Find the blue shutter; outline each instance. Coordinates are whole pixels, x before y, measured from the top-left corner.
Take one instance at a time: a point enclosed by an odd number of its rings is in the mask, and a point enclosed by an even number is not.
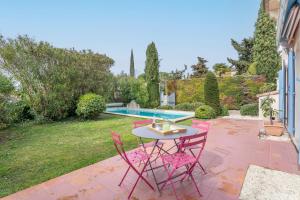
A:
[[[292,49],[289,51],[288,62],[288,131],[293,137],[295,130],[295,58],[293,50]]]
[[[281,70],[278,72],[279,76],[279,119],[283,122],[284,122],[285,116],[285,101],[286,85],[286,80],[285,67],[283,66]]]

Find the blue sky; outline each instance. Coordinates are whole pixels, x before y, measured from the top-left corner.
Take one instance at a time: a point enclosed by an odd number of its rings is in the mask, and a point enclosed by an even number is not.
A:
[[[153,40],[156,44],[161,61],[161,71],[169,71],[183,68],[184,64],[190,65],[196,63],[196,56],[207,58],[209,67],[218,62],[226,62],[227,57],[237,58],[236,53],[230,44],[230,37],[239,40],[245,37],[252,36],[259,6],[260,0],[149,0],[56,0],[47,1],[35,0],[1,0],[0,33],[6,37],[14,37],[19,34],[27,34],[37,40],[45,40],[58,47],[82,49],[91,49],[97,52],[106,54],[115,60],[115,64],[112,69],[113,73],[118,73],[122,70],[129,72],[129,60],[131,47],[134,51],[136,72],[140,74],[144,69],[146,47]]]

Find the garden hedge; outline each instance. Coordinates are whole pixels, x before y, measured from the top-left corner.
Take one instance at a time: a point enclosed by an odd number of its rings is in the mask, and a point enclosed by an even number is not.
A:
[[[226,106],[230,110],[238,110],[243,105],[257,102],[257,98],[256,95],[259,94],[259,88],[264,85],[266,81],[263,76],[248,76],[238,75],[240,76],[226,77],[222,78],[218,78],[220,97],[221,105]],[[173,81],[168,81],[166,88],[167,93],[169,94],[176,91],[176,104],[191,102],[204,102],[204,79],[200,78],[196,78],[194,79],[181,80]]]

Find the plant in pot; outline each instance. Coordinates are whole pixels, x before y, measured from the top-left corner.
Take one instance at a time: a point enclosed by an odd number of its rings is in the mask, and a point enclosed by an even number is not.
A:
[[[274,109],[273,106],[275,99],[269,96],[266,97],[266,98],[262,100],[261,105],[261,107],[263,114],[264,117],[269,117],[269,123],[265,123],[264,128],[265,126],[265,131],[267,135],[277,136],[281,136],[283,134],[283,130],[284,128],[281,123],[277,122],[274,123],[275,117],[278,113],[278,110]]]

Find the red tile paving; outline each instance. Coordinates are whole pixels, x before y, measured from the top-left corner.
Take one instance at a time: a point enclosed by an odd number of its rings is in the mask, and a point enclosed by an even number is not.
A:
[[[238,199],[247,170],[248,166],[252,164],[296,174],[300,174],[297,168],[297,154],[295,149],[291,143],[259,140],[257,136],[260,128],[264,124],[260,121],[232,120],[218,119],[212,122],[212,127],[209,133],[208,139],[205,151],[201,160],[208,173],[204,176],[198,168],[194,173],[203,197],[200,199],[219,200],[225,200]],[[3,198],[2,200],[77,200],[81,199],[86,200],[119,200],[126,199],[131,187],[137,176],[133,173],[126,178],[121,188],[117,186],[122,176],[126,169],[125,163],[117,156],[92,165],[91,165],[24,190]],[[141,181],[133,194],[132,200],[170,200],[175,198],[170,187],[166,187],[160,196],[157,191],[152,191]],[[185,200],[194,200],[199,198],[190,180],[181,183],[176,183],[176,186],[180,192],[179,196]],[[166,175],[162,169],[156,172],[159,178],[163,178]],[[153,177],[149,174],[148,178],[153,184]]]

